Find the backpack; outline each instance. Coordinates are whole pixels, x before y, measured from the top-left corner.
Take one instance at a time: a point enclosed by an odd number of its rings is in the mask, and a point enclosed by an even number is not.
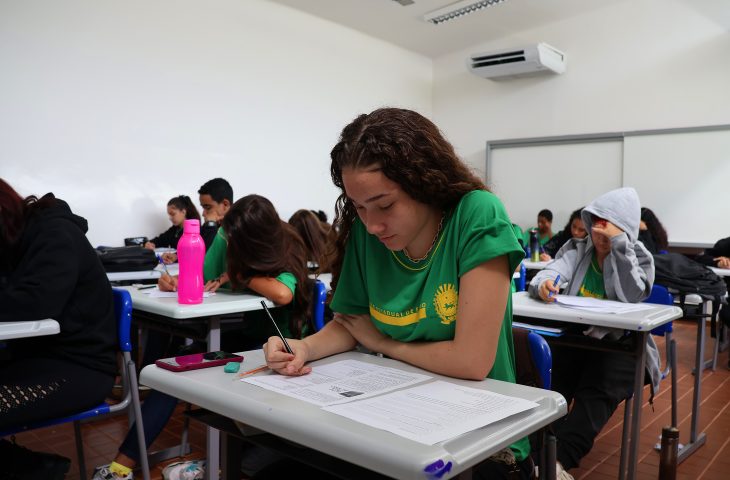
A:
[[[715,337],[717,314],[721,304],[725,302],[724,298],[727,292],[727,286],[722,279],[706,266],[678,253],[654,254],[655,274],[655,283],[665,286],[671,290],[679,291],[680,305],[684,311],[684,299],[687,294],[697,294],[704,300],[712,300],[711,329],[711,335]]]
[[[98,247],[96,251],[106,272],[118,272],[153,270],[159,261],[154,251],[138,246],[128,246],[126,247]]]

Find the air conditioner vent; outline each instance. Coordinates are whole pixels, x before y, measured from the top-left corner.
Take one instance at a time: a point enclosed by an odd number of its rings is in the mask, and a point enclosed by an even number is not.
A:
[[[544,43],[540,43],[521,49],[512,49],[471,55],[467,64],[469,69],[477,75],[487,78],[507,78],[544,73],[564,73],[566,66],[566,58],[564,53]]]

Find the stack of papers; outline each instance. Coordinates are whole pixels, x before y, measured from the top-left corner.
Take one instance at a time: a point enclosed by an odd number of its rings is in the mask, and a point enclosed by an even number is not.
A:
[[[642,303],[626,303],[618,301],[600,299],[588,297],[571,296],[563,295],[559,295],[555,297],[556,303],[562,306],[570,308],[599,313],[605,313],[618,314],[627,313],[651,309],[654,305]]]
[[[321,406],[325,410],[364,424],[390,432],[426,445],[433,445],[538,406],[535,402],[439,380],[422,385],[410,386],[433,378],[429,376],[354,360],[347,360],[314,367],[310,374],[299,377],[282,376],[274,373],[241,379],[245,382]]]

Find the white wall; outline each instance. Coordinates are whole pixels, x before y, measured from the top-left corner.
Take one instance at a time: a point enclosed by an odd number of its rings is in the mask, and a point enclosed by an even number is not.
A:
[[[496,42],[481,44],[434,60],[434,119],[454,143],[462,157],[478,170],[484,173],[486,140],[695,126],[730,123],[730,37],[728,31],[690,6],[690,0],[633,0],[608,2],[602,10],[574,17],[536,30],[506,37]],[[562,75],[494,82],[468,73],[465,64],[469,54],[545,41],[568,54],[568,70]],[[546,185],[541,190],[526,192],[521,201],[528,202],[534,215],[512,219],[524,227],[533,224],[540,208],[550,208],[550,197],[561,194],[560,185]],[[564,215],[555,219],[554,230],[562,228],[568,218]],[[663,172],[665,176],[684,172]],[[540,172],[524,172],[535,176]],[[570,175],[566,174],[565,181],[570,182]]]
[[[52,191],[69,202],[75,211],[89,220],[91,244],[120,245],[124,236],[155,235],[169,226],[165,211],[167,199],[185,192],[197,202],[197,188],[206,180],[220,175],[231,182],[236,197],[255,192],[270,197],[285,220],[298,208],[323,209],[331,216],[337,193],[329,177],[329,153],[342,127],[358,114],[385,105],[405,106],[431,116],[432,61],[367,36],[272,3],[259,0],[143,0],[121,1],[71,0],[2,0],[0,12],[0,174],[23,195]]]

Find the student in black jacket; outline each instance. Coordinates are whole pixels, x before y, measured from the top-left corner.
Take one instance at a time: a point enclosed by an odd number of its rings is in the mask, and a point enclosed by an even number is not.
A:
[[[167,230],[161,234],[147,242],[144,247],[152,250],[162,247],[176,248],[179,240],[183,232],[183,225],[185,220],[190,219],[200,220],[200,216],[197,209],[189,197],[185,195],[181,195],[171,199],[167,204],[167,212],[172,226]]]
[[[60,326],[60,334],[8,341],[6,349],[0,351],[0,430],[42,420],[64,416],[101,403],[112,388],[116,373],[116,326],[111,289],[104,270],[96,253],[86,238],[87,220],[73,214],[67,204],[50,193],[39,199],[33,196],[24,199],[4,180],[0,179],[0,322],[26,321],[50,318],[57,320]],[[10,443],[0,440],[0,458],[13,460],[13,455],[7,455]],[[2,472],[8,471],[3,461]]]
[[[730,237],[728,237],[717,241],[712,248],[705,250],[703,254],[697,257],[697,261],[709,266],[721,268],[730,269]]]

